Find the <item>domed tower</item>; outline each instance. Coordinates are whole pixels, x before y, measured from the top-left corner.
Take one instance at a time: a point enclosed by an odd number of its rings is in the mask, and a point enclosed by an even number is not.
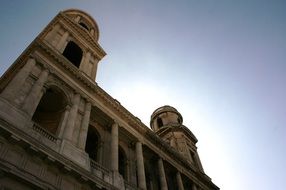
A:
[[[47,27],[40,38],[44,38],[43,41],[54,50],[58,53],[63,55],[72,65],[84,74],[93,80],[95,80],[96,76],[98,63],[106,54],[98,43],[99,35],[99,30],[97,24],[93,18],[88,14],[80,10],[74,9],[67,9],[69,10],[62,11]]]
[[[99,29],[94,19],[88,14],[80,10],[70,9],[69,10],[61,11],[45,28],[28,47],[1,78],[0,87],[0,117],[2,110],[3,117],[29,134],[40,135],[34,131],[40,131],[58,143],[50,147],[76,162],[85,168],[90,168],[88,155],[85,151],[85,139],[89,125],[89,120],[93,99],[94,90],[96,86],[95,81],[98,63],[106,54],[98,43],[99,35]]]
[[[183,118],[181,114],[173,107],[166,105],[157,109],[152,113],[150,122],[151,128],[156,134],[185,157],[187,160],[202,171],[203,169],[197,151],[196,143],[198,141],[194,134],[185,126],[183,124]]]

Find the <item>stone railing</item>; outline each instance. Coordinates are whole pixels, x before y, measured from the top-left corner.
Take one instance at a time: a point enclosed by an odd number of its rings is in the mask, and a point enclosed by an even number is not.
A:
[[[49,140],[53,142],[56,142],[57,140],[57,138],[52,134],[40,126],[39,124],[35,123],[34,123],[32,127],[32,129],[40,134]]]
[[[112,182],[112,176],[110,171],[95,161],[91,159],[90,160],[91,172],[98,177],[102,179],[106,182],[111,184]]]

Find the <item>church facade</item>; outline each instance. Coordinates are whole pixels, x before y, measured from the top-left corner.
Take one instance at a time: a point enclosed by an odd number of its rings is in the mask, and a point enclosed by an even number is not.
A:
[[[191,131],[183,125],[183,118],[177,110],[170,106],[163,106],[155,110],[151,116],[150,129],[95,83],[98,63],[107,54],[98,43],[99,33],[98,26],[92,17],[80,10],[70,9],[59,13],[44,29],[3,75],[0,82],[0,189],[14,190],[45,189],[92,190],[90,189],[123,190],[215,190],[219,189],[205,173],[199,158],[196,145],[197,139]]]

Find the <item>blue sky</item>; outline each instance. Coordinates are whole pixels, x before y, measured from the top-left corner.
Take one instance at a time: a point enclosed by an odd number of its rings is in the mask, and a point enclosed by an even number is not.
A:
[[[60,1],[28,0],[2,0],[0,10],[1,31],[0,40],[0,75],[6,70],[27,46],[60,10],[71,8],[78,8],[92,15],[99,25],[101,45],[108,55],[100,62],[97,77],[98,84],[148,126],[151,113],[158,107],[167,104],[178,108],[184,119],[184,123],[198,138],[198,149],[205,171],[221,189],[232,190],[250,189],[261,190],[282,190],[286,179],[286,150],[285,146],[286,126],[286,20],[286,1],[278,0],[180,0],[176,1],[170,0],[64,0]]]

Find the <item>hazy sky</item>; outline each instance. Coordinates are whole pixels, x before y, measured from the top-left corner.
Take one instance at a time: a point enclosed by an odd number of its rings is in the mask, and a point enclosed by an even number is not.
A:
[[[183,116],[185,125],[195,134],[199,141],[197,146],[205,171],[222,190],[284,190],[286,178],[286,84],[286,1],[280,0],[135,0],[64,0],[60,1],[30,0],[2,0],[0,8],[0,53],[0,75],[6,70],[27,46],[60,10],[71,8],[77,8],[85,11],[94,17],[99,26],[100,34],[99,43],[108,54],[100,63],[97,78],[98,84],[148,126],[151,113],[158,107],[164,105],[174,106]]]

